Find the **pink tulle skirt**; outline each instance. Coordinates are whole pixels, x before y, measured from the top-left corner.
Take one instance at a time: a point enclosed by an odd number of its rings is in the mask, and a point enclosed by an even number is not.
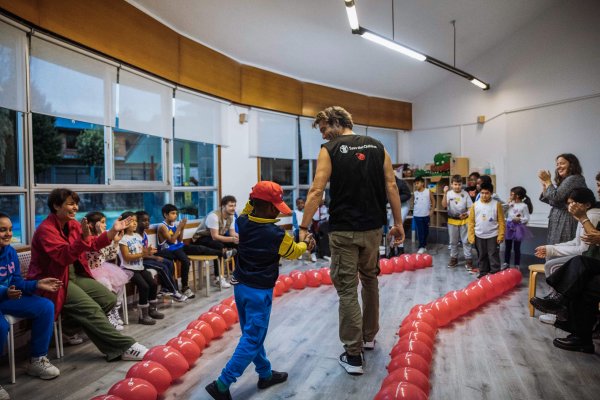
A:
[[[519,223],[514,223],[511,221],[507,221],[506,226],[505,239],[519,241],[521,241],[532,238],[534,236],[526,225]]]
[[[130,280],[133,275],[133,272],[123,269],[112,263],[108,262],[103,262],[100,267],[91,270],[92,277],[114,293],[118,293],[123,286]]]

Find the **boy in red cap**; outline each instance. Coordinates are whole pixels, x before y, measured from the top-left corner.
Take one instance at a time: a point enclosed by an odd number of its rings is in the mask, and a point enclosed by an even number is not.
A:
[[[219,378],[206,386],[206,390],[214,399],[227,400],[232,398],[228,387],[239,378],[252,361],[259,376],[257,385],[259,389],[264,389],[287,380],[288,373],[272,370],[264,348],[264,343],[268,328],[274,287],[279,273],[279,258],[296,259],[314,246],[314,240],[310,237],[299,243],[295,243],[293,237],[276,225],[278,213],[289,215],[292,211],[283,200],[283,190],[279,184],[269,181],[260,181],[252,189],[250,199],[238,219],[239,239],[238,251],[239,263],[234,271],[232,281],[242,334],[239,342],[231,358],[222,371]]]

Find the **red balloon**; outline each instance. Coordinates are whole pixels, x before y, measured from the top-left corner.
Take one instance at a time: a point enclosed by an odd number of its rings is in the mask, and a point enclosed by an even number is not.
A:
[[[213,306],[210,311],[220,315],[225,321],[228,329],[234,324],[238,321],[238,317],[237,312],[230,307],[222,304],[218,304],[220,305]]]
[[[397,354],[391,360],[387,367],[389,374],[399,368],[405,367],[409,367],[414,368],[422,372],[424,375],[429,376],[430,372],[430,364],[420,355],[416,353],[412,352],[405,352]]]
[[[204,336],[207,347],[210,342],[215,336],[212,327],[207,322],[200,320],[194,320],[188,324],[187,329],[193,329],[198,331]]]
[[[381,387],[384,387],[391,384],[400,382],[402,381],[411,383],[415,385],[421,389],[427,395],[429,395],[430,387],[429,380],[428,376],[427,376],[417,369],[409,367],[404,367],[395,370],[388,375],[384,380]]]
[[[186,337],[193,340],[198,346],[199,347],[201,352],[203,351],[206,346],[206,340],[204,336],[201,332],[195,329],[187,329],[181,332],[180,332],[178,336],[185,337]]]
[[[421,355],[429,364],[432,359],[432,350],[425,343],[413,340],[402,340],[394,346],[391,353],[391,357],[394,358],[395,355],[406,352],[413,352]]]
[[[156,400],[158,396],[158,392],[151,383],[143,379],[137,378],[127,378],[119,381],[111,387],[108,393],[119,397],[125,400]]]
[[[439,328],[445,326],[450,322],[452,317],[452,313],[447,304],[441,299],[437,299],[432,306],[433,312],[437,320]]]
[[[416,268],[415,259],[412,257],[417,255],[404,254],[404,255],[400,256],[404,258],[405,262],[404,267],[405,265],[405,271],[414,271]]]
[[[310,287],[318,287],[320,286],[322,282],[322,278],[321,274],[317,269],[313,271],[306,272],[307,284]]]
[[[425,263],[425,267],[432,267],[433,263],[433,259],[431,255],[429,254],[422,254],[422,258],[424,263]]]
[[[399,333],[398,331],[399,336],[403,336],[407,333],[413,331],[426,333],[424,334],[428,335],[432,339],[436,337],[437,330],[432,327],[424,321],[418,321],[414,320],[409,323],[401,326]]]
[[[417,254],[414,256],[415,264],[415,269],[421,269],[425,268],[427,264],[425,260],[424,259],[422,254]]]
[[[420,331],[410,331],[399,337],[399,341],[412,340],[419,341],[424,343],[433,351],[434,340],[428,335],[424,332]]]
[[[138,362],[131,367],[127,373],[126,378],[138,378],[143,379],[151,383],[154,387],[159,395],[166,391],[171,384],[172,378],[168,370],[160,364],[154,361],[147,360]]]
[[[431,308],[431,304],[415,304],[411,309],[409,313],[409,315],[419,311],[430,310]]]
[[[285,285],[285,291],[287,292],[292,288],[293,284],[293,279],[289,276],[284,276],[283,281]]]
[[[192,339],[184,337],[177,337],[172,339],[167,342],[167,346],[171,346],[177,350],[183,355],[190,366],[191,367],[196,361],[200,357],[201,351],[198,346]]]
[[[324,267],[319,270],[321,274],[322,279],[322,283],[326,285],[332,285],[332,282],[330,272],[330,268],[326,267]]]
[[[277,280],[273,289],[273,294],[275,297],[279,297],[283,295],[285,291],[285,285],[281,280]]]
[[[295,269],[291,271],[290,270],[289,276],[292,277],[294,277],[292,276],[298,273],[303,273],[302,271]]]
[[[452,321],[456,319],[464,313],[463,310],[463,306],[452,294],[448,294],[442,298],[442,301],[446,303],[448,306],[449,311],[450,309],[450,321]]]
[[[523,278],[521,271],[516,268],[510,268],[509,271],[509,273],[513,279],[513,287],[521,284],[521,282]]]
[[[379,265],[381,273],[382,274],[391,274],[393,271],[393,265],[390,260],[385,258],[381,258],[379,261]]]
[[[90,399],[91,400],[123,400],[122,398],[117,396],[108,394],[106,394],[102,395],[96,396]]]
[[[426,394],[418,387],[411,383],[402,381],[396,383],[390,384],[381,389],[375,396],[374,400],[394,400],[398,399],[407,400],[427,400],[428,398]]]
[[[305,274],[301,272],[299,272],[295,274],[291,276],[291,277],[293,281],[292,287],[297,290],[302,290],[306,287],[307,283],[307,278]]]
[[[430,309],[425,309],[422,311],[416,312],[409,315],[413,320],[426,322],[428,324],[433,328],[437,330],[438,326],[438,324],[434,314],[432,310],[429,308]]]
[[[232,307],[232,304],[235,304],[235,300],[234,296],[230,296],[222,301],[221,304],[228,305],[226,306]]]
[[[393,272],[397,273],[405,271],[404,270],[405,266],[404,259],[401,257],[392,257],[390,260],[393,267]]]
[[[208,323],[211,327],[213,331],[215,339],[221,337],[227,328],[227,325],[224,319],[219,315],[212,312],[208,312],[201,315],[199,319]]]
[[[158,345],[160,346],[155,346],[148,350],[143,359],[145,361],[149,360],[154,361],[164,366],[169,372],[173,380],[177,379],[187,372],[189,368],[189,364],[184,356],[177,350],[170,346],[166,346]]]

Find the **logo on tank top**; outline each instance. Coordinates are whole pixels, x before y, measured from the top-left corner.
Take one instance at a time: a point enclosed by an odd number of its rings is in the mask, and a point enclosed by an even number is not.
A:
[[[362,153],[356,153],[355,156],[356,156],[358,160],[362,161],[365,160],[366,156]]]
[[[348,153],[348,146],[346,145],[341,145],[339,149],[341,153],[345,153],[344,154]]]

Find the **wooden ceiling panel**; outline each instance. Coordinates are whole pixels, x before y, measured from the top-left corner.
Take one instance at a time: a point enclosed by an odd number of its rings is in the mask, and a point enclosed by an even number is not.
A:
[[[303,94],[302,115],[310,117],[314,117],[317,113],[325,108],[332,106],[340,106],[347,110],[352,116],[354,122],[358,124],[368,124],[369,119],[368,108],[368,97],[363,95],[345,91],[311,83],[303,83]]]
[[[368,105],[369,111],[369,126],[400,129],[405,130],[412,130],[412,104],[407,102],[398,101],[373,97],[369,97]]]
[[[271,72],[248,66],[243,65],[241,68],[241,101],[243,104],[299,115],[302,110],[302,83],[294,79]]]
[[[39,25],[39,18],[40,20],[38,0],[21,0],[17,1],[13,0],[0,0],[0,9],[3,9],[23,19],[36,25]]]

